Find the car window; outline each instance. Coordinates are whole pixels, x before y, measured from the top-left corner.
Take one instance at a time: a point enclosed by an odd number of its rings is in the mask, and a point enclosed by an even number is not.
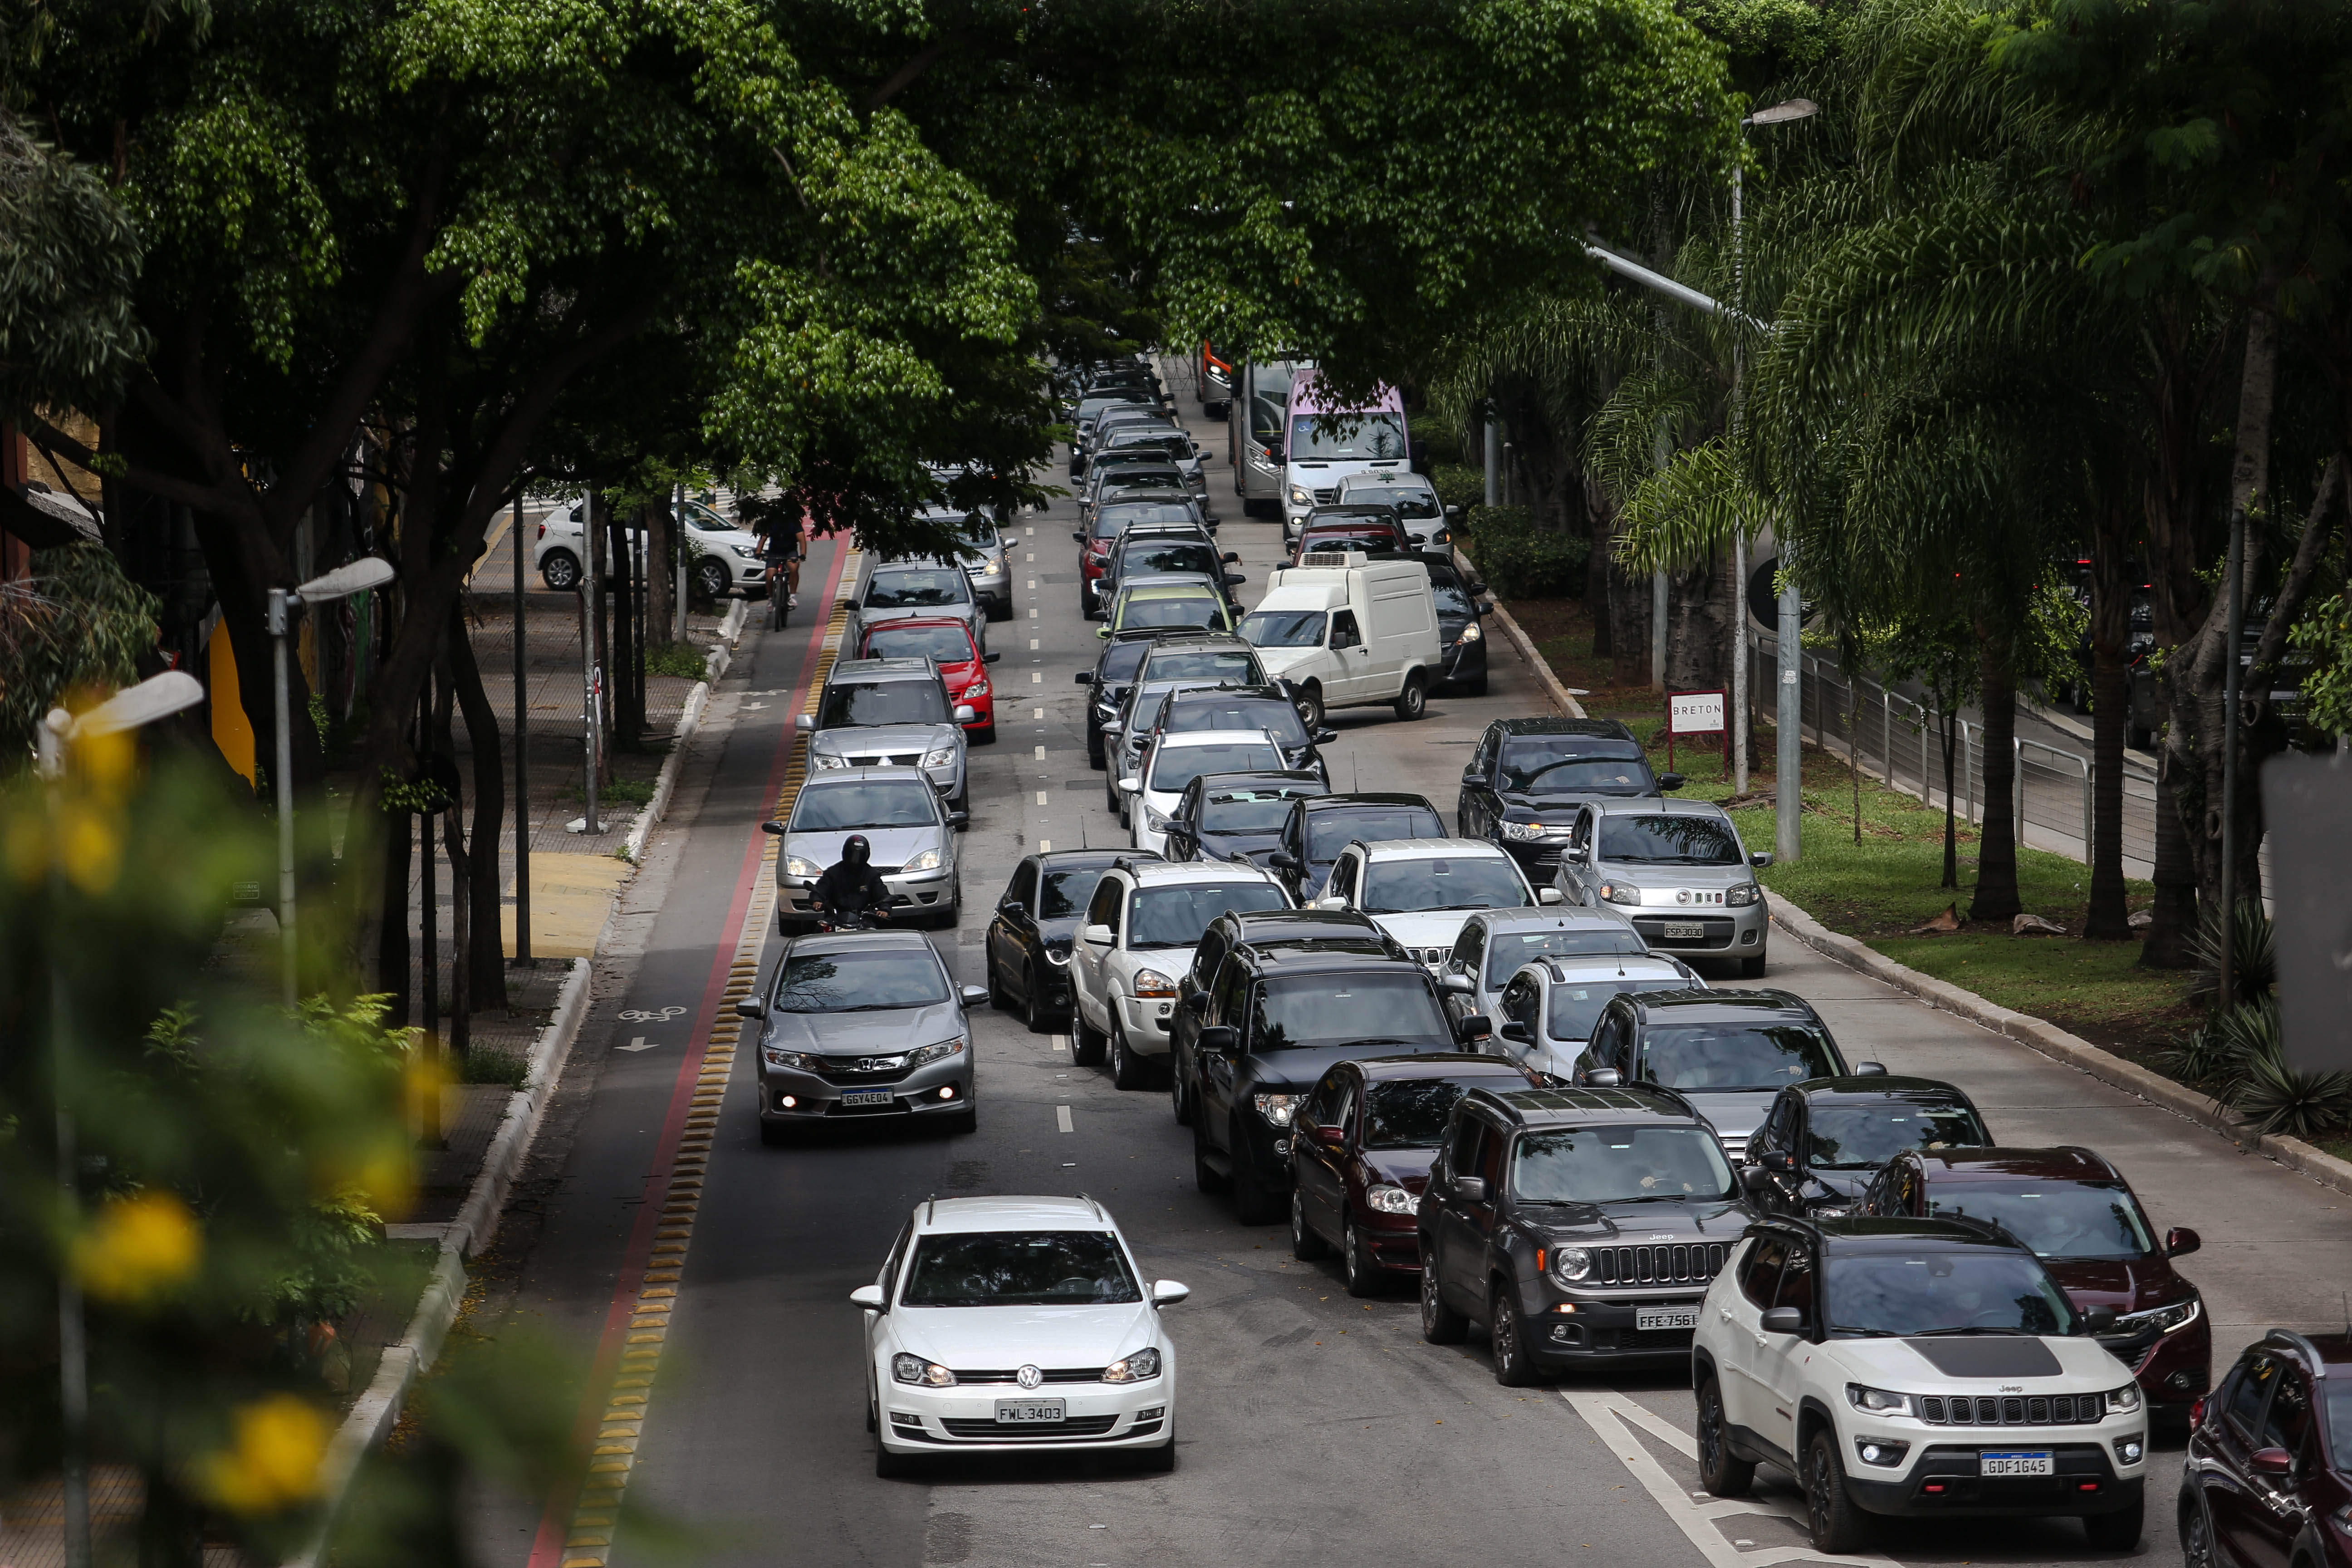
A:
[[[1815,1282],[1814,1261],[1811,1247],[1801,1245],[1791,1245],[1772,1300],[1775,1307],[1792,1307],[1799,1310],[1804,1322],[1810,1325],[1815,1321]]]
[[[1469,1086],[1444,1079],[1412,1079],[1369,1084],[1365,1091],[1363,1145],[1367,1150],[1435,1149],[1442,1143],[1451,1111]]]
[[[1170,733],[1215,730],[1264,730],[1285,746],[1304,747],[1311,741],[1296,708],[1276,698],[1192,697],[1171,706],[1163,721]]]
[[[1722,867],[1744,865],[1737,837],[1728,823],[1714,817],[1685,815],[1635,816],[1612,814],[1602,820],[1600,831],[1599,858],[1611,863]]]
[[[2231,1389],[2225,1414],[2242,1439],[2250,1446],[2258,1446],[2256,1440],[2262,1429],[2262,1410],[2280,1371],[2280,1362],[2268,1354],[2256,1354],[2242,1367]]]
[[[932,826],[940,823],[936,793],[923,781],[893,779],[809,784],[801,790],[789,826],[793,832]]]
[[[1362,641],[1353,611],[1339,610],[1331,612],[1328,646],[1336,650],[1359,647]]]
[[[1571,1043],[1588,1038],[1608,1000],[1618,994],[1671,991],[1687,988],[1687,983],[1678,978],[1629,979],[1602,981],[1577,980],[1556,984],[1551,989],[1545,1033],[1552,1039]]]
[[[1516,976],[1505,986],[1499,1000],[1499,1009],[1507,1020],[1524,1025],[1532,1025],[1538,1006],[1538,983],[1533,974],[1524,973]]]
[[[950,1308],[1136,1303],[1144,1297],[1115,1237],[1097,1231],[934,1234],[918,1241],[901,1306]]]
[[[968,663],[977,658],[969,632],[960,625],[940,626],[907,626],[885,625],[874,628],[866,635],[865,651],[868,658],[930,658],[943,665]]]
[[[1634,784],[1645,781],[1647,770],[1639,744],[1621,739],[1577,734],[1512,736],[1502,746],[1501,788],[1516,792],[1536,794],[1577,793],[1599,784]]]
[[[1351,899],[1354,895],[1358,870],[1358,860],[1352,856],[1344,855],[1334,866],[1325,890],[1328,897]]]
[[[1018,902],[1034,914],[1035,902],[1034,894],[1038,868],[1034,862],[1024,860],[1015,869],[1000,901],[1000,906]]]
[[[1615,1203],[1648,1199],[1720,1199],[1735,1195],[1735,1177],[1714,1134],[1703,1127],[1603,1127],[1529,1131],[1518,1137],[1513,1160],[1512,1192],[1527,1201],[1579,1204]]]
[[[1367,460],[1401,458],[1407,456],[1404,429],[1398,415],[1382,412],[1292,415],[1288,456],[1289,460]]]
[[[1644,940],[1629,927],[1612,921],[1605,929],[1563,929],[1558,926],[1526,931],[1507,931],[1495,934],[1486,953],[1486,984],[1490,988],[1536,958],[1549,956],[1637,955],[1648,952]]]
[[[1105,879],[1094,889],[1086,917],[1086,923],[1108,926],[1116,936],[1118,926],[1125,885],[1116,880]]]
[[[1033,909],[1038,920],[1058,920],[1074,918],[1086,907],[1103,874],[1101,868],[1052,869],[1043,874],[1041,892]]]
[[[899,608],[964,604],[970,601],[968,580],[962,570],[953,568],[878,571],[870,578],[863,603],[869,608]]]
[[[1361,907],[1373,913],[1451,910],[1534,907],[1535,901],[1514,863],[1506,857],[1473,856],[1380,859],[1367,865]]]
[[[1803,1163],[1820,1169],[1867,1169],[1882,1164],[1904,1150],[1984,1146],[1993,1142],[1970,1107],[1954,1100],[1892,1100],[1861,1103],[1818,1102],[1812,1105]]]
[[[1138,640],[1110,643],[1098,664],[1097,673],[1098,682],[1104,685],[1113,685],[1131,680],[1152,646],[1148,640]]]
[[[1319,786],[1302,784],[1294,785],[1263,785],[1210,790],[1202,795],[1195,820],[1204,831],[1222,833],[1270,833],[1279,828],[1296,798],[1323,794]]]
[[[1826,1306],[1831,1332],[1870,1336],[1919,1334],[1975,1329],[2011,1331],[2038,1336],[2071,1334],[2078,1321],[2074,1309],[2038,1259],[2026,1253],[1985,1248],[1970,1250],[1855,1253],[1830,1258],[1826,1276]]]
[[[908,1239],[911,1233],[911,1225],[902,1226],[892,1245],[883,1270],[883,1295],[886,1302],[891,1300],[907,1251]]]
[[[1202,773],[1278,771],[1284,766],[1280,754],[1269,742],[1220,742],[1160,748],[1154,758],[1150,788],[1155,794],[1177,794]]]
[[[1784,1092],[1776,1100],[1762,1128],[1751,1141],[1748,1152],[1752,1155],[1789,1147],[1797,1114],[1797,1102]]]
[[[1797,1022],[1758,1024],[1729,1021],[1710,1024],[1652,1025],[1644,1036],[1643,1074],[1652,1081],[1677,1089],[1767,1091],[1794,1081],[1840,1074],[1843,1070],[1824,1034],[1811,1026]]]
[[[2150,1256],[2156,1249],[2152,1231],[2132,1194],[2120,1183],[2016,1181],[1999,1184],[1936,1184],[1929,1186],[1930,1213],[1993,1220],[2042,1257],[2056,1258],[2132,1258]]]
[[[929,678],[872,681],[844,680],[829,683],[825,689],[815,725],[818,730],[908,723],[949,723],[951,718],[943,689],[936,679]]]
[[[1431,575],[1436,610],[1441,616],[1454,616],[1468,619],[1474,613],[1472,604],[1458,577],[1450,573],[1433,572]]]
[[[1447,1037],[1450,1032],[1421,972],[1396,965],[1368,972],[1275,977],[1261,982],[1253,992],[1248,1048],[1254,1053],[1346,1044],[1352,1047],[1416,1043]]]
[[[1349,805],[1308,815],[1308,858],[1318,861],[1331,861],[1350,841],[1360,838],[1369,842],[1396,839],[1446,837],[1450,835],[1433,809],[1422,805]]]
[[[1138,888],[1130,903],[1132,921],[1128,944],[1130,949],[1194,947],[1211,921],[1229,910],[1249,911],[1288,908],[1287,900],[1278,886],[1255,879],[1227,883],[1205,883]]]
[[[1759,1309],[1769,1308],[1773,1302],[1780,1275],[1788,1252],[1788,1244],[1784,1238],[1775,1236],[1766,1236],[1758,1238],[1740,1265],[1738,1281],[1742,1293]]]
[[[951,999],[938,958],[927,950],[796,952],[786,959],[775,986],[774,1010],[786,1013],[823,1014],[899,1009],[940,1005]]]
[[[1263,672],[1254,652],[1244,648],[1215,648],[1158,649],[1149,662],[1150,679],[1187,679],[1238,685],[1263,684]]]
[[[1489,1203],[1499,1201],[1504,1194],[1503,1180],[1508,1139],[1489,1127],[1481,1142],[1477,1174],[1486,1183],[1486,1198]]]
[[[1454,1177],[1475,1176],[1478,1168],[1481,1144],[1486,1134],[1483,1124],[1475,1117],[1465,1114],[1460,1117],[1455,1124],[1448,1151],[1447,1167]]]
[[[1340,1073],[1336,1068],[1317,1084],[1297,1111],[1297,1121],[1305,1125],[1326,1126],[1334,1124],[1336,1119],[1332,1113],[1338,1102]]]
[[[1352,1122],[1356,1098],[1356,1083],[1352,1075],[1343,1075],[1337,1082],[1335,1098],[1324,1124],[1345,1128]]]
[[[2313,1439],[2313,1415],[2310,1388],[2301,1373],[2294,1366],[2282,1363],[2277,1377],[2277,1385],[2263,1418],[2260,1447],[2283,1448],[2301,1461],[2306,1457]]]
[[[1242,1021],[1244,1001],[1249,983],[1249,973],[1246,964],[1239,957],[1228,957],[1214,991],[1210,1022],[1226,1026],[1238,1026]]]
[[[1236,626],[1237,634],[1255,647],[1272,648],[1310,647],[1323,646],[1327,624],[1327,613],[1320,610],[1258,610],[1243,616]]]

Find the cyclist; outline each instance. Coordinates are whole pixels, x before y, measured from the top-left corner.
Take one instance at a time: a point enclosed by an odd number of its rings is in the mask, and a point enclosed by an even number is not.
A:
[[[826,870],[812,889],[812,910],[822,916],[859,916],[887,920],[890,896],[881,876],[872,869],[870,843],[864,835],[852,835],[844,841],[841,860]]]

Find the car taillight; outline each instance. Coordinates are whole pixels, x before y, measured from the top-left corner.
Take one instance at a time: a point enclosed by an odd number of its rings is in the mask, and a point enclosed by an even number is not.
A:
[[[537,526],[537,539],[543,539],[546,532],[546,522],[542,520]]]
[[[2193,1402],[2189,1415],[2189,1426],[2193,1428],[2201,1427],[2205,1413],[2206,1400],[2201,1396]]]

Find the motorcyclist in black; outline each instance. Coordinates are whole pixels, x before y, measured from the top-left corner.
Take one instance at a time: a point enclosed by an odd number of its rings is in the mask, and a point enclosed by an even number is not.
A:
[[[870,843],[863,835],[851,835],[844,843],[841,860],[825,871],[812,889],[812,907],[815,912],[826,915],[862,914],[873,919],[887,919],[890,895],[881,877],[872,869]]]

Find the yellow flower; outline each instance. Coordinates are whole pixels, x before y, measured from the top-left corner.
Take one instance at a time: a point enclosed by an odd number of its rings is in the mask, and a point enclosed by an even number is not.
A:
[[[83,1287],[90,1295],[107,1300],[135,1301],[153,1295],[194,1272],[202,1253],[202,1235],[194,1216],[178,1198],[166,1192],[147,1192],[110,1201],[75,1247],[75,1264]]]
[[[120,869],[121,837],[115,812],[83,800],[64,802],[58,814],[58,848],[66,874],[87,893],[100,893],[111,887]]]
[[[234,1415],[234,1445],[207,1456],[201,1468],[205,1488],[215,1501],[235,1512],[252,1516],[278,1512],[317,1496],[322,1486],[321,1468],[332,1427],[324,1414],[310,1404],[291,1394],[278,1394],[241,1407]]]

